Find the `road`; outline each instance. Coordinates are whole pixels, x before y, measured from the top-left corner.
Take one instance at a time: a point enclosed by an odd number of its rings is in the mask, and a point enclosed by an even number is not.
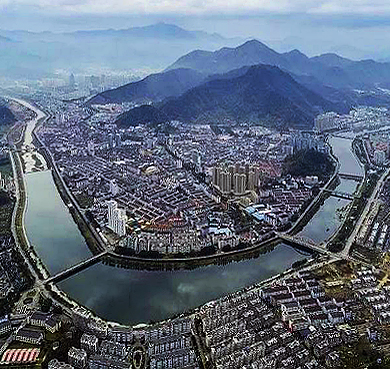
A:
[[[367,203],[365,208],[358,221],[351,235],[347,241],[345,248],[340,252],[340,257],[347,258],[349,255],[350,249],[361,227],[369,213],[369,212],[374,201],[376,201],[379,194],[385,181],[390,173],[390,168],[388,168],[378,181],[376,186]]]

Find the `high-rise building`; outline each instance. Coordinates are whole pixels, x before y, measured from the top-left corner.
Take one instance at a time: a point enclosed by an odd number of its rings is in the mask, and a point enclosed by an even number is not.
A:
[[[114,146],[114,136],[111,132],[108,136],[109,146],[109,148],[113,148]]]
[[[220,173],[220,183],[219,187],[222,193],[227,194],[231,192],[232,184],[232,177],[230,173],[225,171]]]
[[[86,367],[87,363],[87,353],[82,349],[78,349],[72,346],[68,352],[68,360],[69,364],[76,368],[82,368]]]
[[[114,179],[110,181],[110,193],[114,196],[116,196],[119,192],[119,187],[116,181]]]
[[[254,171],[251,170],[248,174],[247,186],[248,190],[253,191],[257,185],[256,179],[256,175]]]
[[[240,174],[236,173],[234,176],[234,192],[236,195],[240,195],[245,193],[246,187],[246,175],[244,174]]]
[[[221,168],[217,166],[218,167],[213,167],[212,180],[213,185],[219,187],[219,182],[220,178]]]
[[[120,236],[125,236],[126,234],[126,226],[127,218],[126,213],[124,209],[119,209],[116,201],[112,200],[108,201],[108,227],[114,232]]]
[[[121,137],[119,133],[118,132],[115,136],[115,145],[117,148],[121,147]]]
[[[69,86],[72,88],[76,87],[75,86],[75,77],[73,73],[72,73],[69,78]]]

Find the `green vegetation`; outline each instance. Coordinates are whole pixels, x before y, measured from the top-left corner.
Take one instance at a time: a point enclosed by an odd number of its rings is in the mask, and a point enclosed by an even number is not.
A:
[[[2,190],[0,190],[0,236],[11,236],[12,234],[11,230],[12,216],[13,211],[15,204],[15,199],[11,198],[8,193]]]
[[[292,268],[294,269],[298,269],[306,264],[308,260],[306,259],[308,258],[303,258],[305,259],[299,260],[297,261],[292,264]]]
[[[124,113],[119,116],[116,122],[119,128],[127,128],[131,126],[135,126],[139,125],[148,124],[157,125],[161,123],[164,123],[169,120],[165,114],[160,112],[159,110],[154,107],[150,105],[142,105],[142,106],[134,108]]]
[[[282,171],[284,175],[290,174],[295,177],[316,176],[321,180],[328,178],[334,170],[334,164],[329,156],[323,153],[318,152],[313,149],[308,150],[302,150],[298,151],[292,155],[287,156],[283,164]]]
[[[342,368],[351,369],[361,369],[365,368],[369,369],[380,368],[390,368],[390,359],[382,354],[371,345],[365,336],[362,336],[359,340],[353,347],[343,347],[340,352]]]
[[[77,201],[81,208],[85,209],[90,208],[93,204],[93,197],[90,196],[85,193],[81,193],[76,195],[75,196],[75,197]]]
[[[6,176],[13,176],[13,172],[11,163],[8,156],[0,159],[0,171],[3,178]]]

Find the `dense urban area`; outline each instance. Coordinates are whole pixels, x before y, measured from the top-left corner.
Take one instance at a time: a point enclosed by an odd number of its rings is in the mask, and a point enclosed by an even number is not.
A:
[[[1,102],[10,112],[4,112],[0,154],[0,366],[9,368],[90,369],[170,368],[237,369],[390,368],[390,112],[387,108],[358,105],[346,113],[333,112],[317,115],[313,130],[248,123],[232,124],[224,122],[189,124],[174,119],[143,123],[122,121],[125,113],[140,108],[138,103],[100,103],[90,99],[107,88],[116,87],[132,80],[131,76],[76,78],[72,73],[67,82],[54,81],[20,87],[4,92]],[[214,265],[222,266],[270,254],[282,243],[294,248],[302,257],[281,273],[250,284],[157,322],[152,320],[132,325],[109,321],[61,290],[61,282],[99,263],[115,268],[172,272],[177,269],[189,271]],[[29,236],[25,220],[30,204],[28,197],[28,176],[49,171],[63,204],[85,239],[88,258],[64,264],[62,270],[52,271]],[[324,229],[325,237],[305,234],[329,199],[339,205],[326,216],[334,218],[333,229]],[[343,148],[357,169],[342,162],[339,150],[335,150],[334,140],[343,140]]]

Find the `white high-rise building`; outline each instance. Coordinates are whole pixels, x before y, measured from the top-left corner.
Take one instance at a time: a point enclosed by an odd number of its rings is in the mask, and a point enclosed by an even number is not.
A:
[[[120,236],[125,236],[126,234],[126,224],[127,220],[126,211],[123,209],[119,209],[118,206],[117,202],[113,200],[109,200],[111,201],[108,201],[108,227],[114,232]]]
[[[110,181],[110,193],[114,196],[116,196],[119,192],[119,187],[116,181],[114,179]]]

